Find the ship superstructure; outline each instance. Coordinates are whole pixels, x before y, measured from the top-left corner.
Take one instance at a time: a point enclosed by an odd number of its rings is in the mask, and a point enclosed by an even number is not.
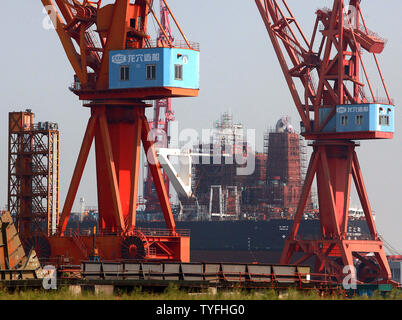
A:
[[[290,123],[289,117],[283,117],[278,120],[275,129],[268,130],[264,137],[264,153],[258,152],[252,148],[246,137],[243,125],[239,123],[234,123],[231,115],[225,112],[215,124],[209,143],[197,146],[199,152],[210,155],[209,157],[199,156],[194,166],[193,185],[195,194],[201,209],[201,215],[198,215],[198,219],[217,220],[267,220],[275,218],[291,218],[295,211],[301,192],[303,175],[305,171],[305,162],[306,150],[303,139],[293,128]],[[314,213],[314,206],[311,200],[305,212],[310,215]],[[247,161],[253,161],[253,170],[249,172],[241,169],[248,165]]]
[[[225,112],[214,124],[209,140],[203,143],[198,143],[192,151],[191,179],[192,197],[179,196],[179,205],[173,205],[177,228],[191,230],[191,261],[213,261],[274,263],[278,261],[286,238],[290,235],[295,210],[303,183],[305,168],[306,147],[303,138],[293,129],[288,116],[282,117],[276,122],[274,127],[267,130],[264,135],[264,152],[256,152],[247,141],[246,131],[242,124],[234,122],[231,114]],[[317,206],[312,195],[302,220],[300,232],[307,238],[319,237],[320,227]],[[360,208],[350,208],[350,223],[347,231],[349,239],[363,239],[369,231]],[[158,229],[164,226],[163,216],[153,211],[139,210],[137,214],[139,227],[145,229]],[[96,225],[96,210],[89,208],[85,221],[79,225],[83,229],[89,229]],[[254,170],[248,175],[237,174],[248,164],[239,159],[254,161]],[[72,220],[69,227],[76,228],[77,222]],[[185,157],[189,157],[190,153],[176,151]]]

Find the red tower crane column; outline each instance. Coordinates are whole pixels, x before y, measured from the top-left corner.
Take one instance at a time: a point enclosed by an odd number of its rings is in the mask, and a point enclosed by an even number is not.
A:
[[[376,55],[384,49],[384,41],[367,29],[360,6],[360,1],[350,0],[348,6],[345,0],[334,0],[332,9],[323,9],[316,12],[317,16],[311,40],[306,37],[286,1],[266,0],[255,0],[256,4],[263,19],[303,125],[304,129],[303,136],[312,142],[313,150],[290,237],[286,240],[280,263],[289,264],[296,253],[302,254],[300,258],[292,263],[300,264],[315,256],[315,271],[333,273],[340,282],[345,277],[344,266],[359,266],[358,281],[390,281],[391,274],[382,243],[378,236],[355,149],[357,145],[356,140],[393,138],[393,130],[381,129],[372,129],[361,126],[348,129],[347,117],[340,122],[339,114],[353,105],[358,111],[373,108],[392,110],[393,106],[383,79]],[[349,203],[352,177],[360,200],[370,232],[370,240],[349,240],[347,234]],[[303,239],[298,233],[301,221],[312,185],[315,178],[317,182],[321,236],[316,239]],[[380,101],[374,94],[362,57],[362,49],[373,54],[387,98]],[[365,94],[364,87],[369,87],[370,97]],[[323,38],[316,42],[321,32]],[[351,268],[352,274],[356,275],[355,269]],[[372,253],[374,257],[369,257],[367,253]],[[302,86],[296,86],[297,80]]]
[[[107,260],[126,259],[164,259],[188,262],[190,241],[188,232],[177,230],[175,224],[160,166],[154,149],[154,139],[150,133],[150,126],[145,116],[146,100],[164,99],[174,97],[192,97],[198,95],[198,89],[175,86],[144,87],[121,89],[110,89],[109,76],[110,52],[119,50],[154,49],[147,33],[147,24],[150,13],[160,23],[154,12],[150,0],[116,0],[114,4],[101,6],[101,1],[81,1],[55,0],[61,15],[57,14],[54,25],[75,73],[75,82],[71,89],[91,112],[83,141],[58,226],[58,235],[47,238],[51,246],[51,258],[70,257],[75,264],[88,257],[90,252],[96,249],[101,259]],[[85,236],[67,228],[68,221],[93,140],[95,145],[99,223],[96,236],[97,248],[93,248],[93,236]],[[141,142],[144,149],[168,230],[141,230],[135,227]],[[49,10],[58,11],[52,0],[42,0],[43,5]],[[187,41],[187,50],[194,50]],[[173,48],[171,42],[169,48]]]

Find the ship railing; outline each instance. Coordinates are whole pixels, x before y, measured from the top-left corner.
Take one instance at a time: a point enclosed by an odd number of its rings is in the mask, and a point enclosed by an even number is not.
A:
[[[157,237],[172,236],[176,235],[184,237],[190,237],[190,229],[176,229],[174,233],[171,230],[167,229],[141,228],[136,228],[134,234],[137,232],[142,234],[148,237]],[[80,236],[91,236],[95,233],[93,228],[69,228],[64,231],[64,236],[73,236],[74,232]],[[96,229],[95,236],[114,236],[124,234],[121,230],[117,230],[107,229],[100,230]]]
[[[369,104],[381,104],[395,106],[395,99],[391,98],[390,99],[386,97],[374,96],[376,97],[365,97],[363,102],[362,100],[363,105],[364,104],[368,103]]]
[[[296,236],[295,240],[302,241],[319,241],[334,240],[334,238],[327,237],[323,237],[320,235],[313,235],[309,234],[311,235],[300,235]],[[372,240],[376,240],[372,235],[364,234],[358,235],[348,234],[345,238],[345,240],[368,240],[368,241]],[[289,237],[287,237],[286,240],[293,240]]]
[[[135,229],[140,232],[146,236],[170,236],[172,235],[172,231],[168,229],[162,229],[144,228]],[[190,235],[190,230],[188,229],[176,229],[175,232],[177,234],[184,237],[189,237]]]
[[[190,49],[198,51],[200,51],[200,44],[196,42],[190,41],[186,42],[183,40],[174,40],[172,44],[174,48],[186,49]],[[149,48],[165,47],[169,47],[169,44],[165,41],[162,42],[158,40],[149,40],[148,42]]]

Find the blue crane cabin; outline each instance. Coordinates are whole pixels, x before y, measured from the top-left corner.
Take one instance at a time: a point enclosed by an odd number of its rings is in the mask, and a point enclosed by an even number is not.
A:
[[[394,120],[395,107],[391,105],[377,104],[358,104],[354,105],[340,105],[336,106],[336,113],[326,124],[322,129],[322,133],[328,133],[345,134],[352,133],[354,134],[349,136],[353,139],[368,138],[392,138],[395,129]],[[332,109],[330,108],[321,108],[319,114],[319,121],[320,125],[326,120]]]
[[[156,88],[177,88],[199,90],[199,51],[189,49],[175,48],[158,48],[135,49],[114,51],[110,51],[109,56],[109,89],[133,89]]]

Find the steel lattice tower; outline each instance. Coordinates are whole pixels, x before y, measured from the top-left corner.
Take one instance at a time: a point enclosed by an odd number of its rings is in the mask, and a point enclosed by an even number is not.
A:
[[[9,146],[8,169],[8,208],[16,223],[19,233],[24,240],[29,239],[36,233],[50,235],[56,232],[59,215],[59,163],[60,143],[57,123],[41,122],[34,124],[34,115],[29,109],[24,112],[9,112]]]

